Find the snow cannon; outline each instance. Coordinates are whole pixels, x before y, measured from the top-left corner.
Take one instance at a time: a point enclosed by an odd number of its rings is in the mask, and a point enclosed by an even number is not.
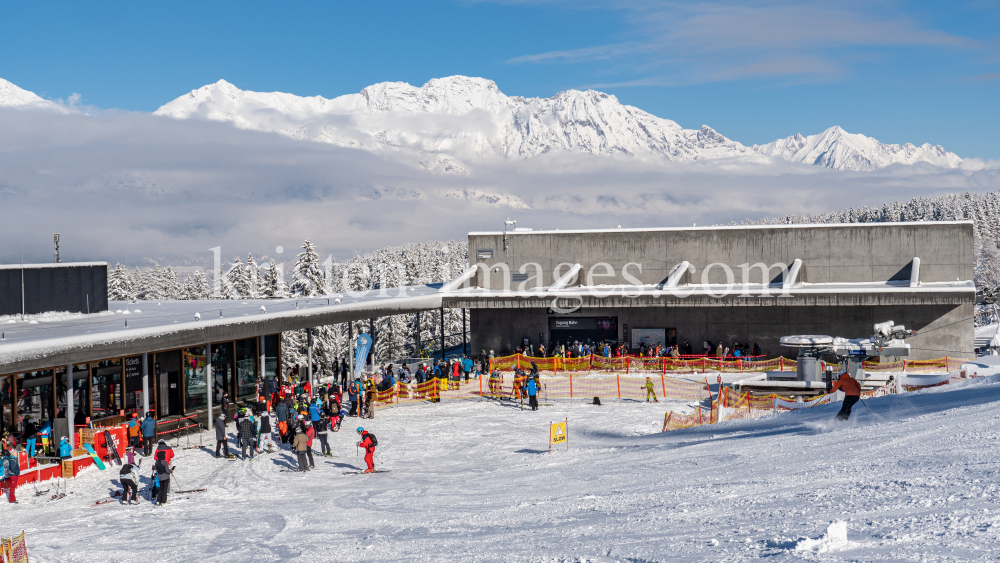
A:
[[[780,346],[798,348],[796,377],[800,381],[824,381],[824,357],[833,357],[838,367],[837,373],[847,372],[858,381],[864,381],[865,375],[862,366],[863,362],[873,357],[884,356],[900,357],[909,355],[910,345],[903,340],[914,335],[915,331],[908,330],[902,325],[896,325],[892,320],[875,324],[871,337],[850,339],[823,335],[797,335],[781,337]]]

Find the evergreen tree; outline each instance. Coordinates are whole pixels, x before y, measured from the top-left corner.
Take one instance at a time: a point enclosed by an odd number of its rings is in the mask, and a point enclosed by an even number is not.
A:
[[[169,266],[162,271],[162,291],[160,299],[171,300],[175,300],[179,299],[182,290],[182,286],[178,276],[171,265]]]
[[[250,278],[241,260],[237,257],[235,262],[226,275],[228,285],[232,290],[233,297],[226,298],[241,299],[252,298],[254,292],[251,286]]]
[[[191,300],[203,300],[209,298],[210,291],[208,283],[202,270],[196,270],[187,277],[185,284],[181,292],[180,299]]]
[[[132,281],[126,268],[122,265],[118,263],[108,276],[108,298],[112,301],[130,301],[133,297],[133,292]]]
[[[263,278],[263,289],[260,295],[265,298],[283,298],[288,296],[282,278],[282,272],[273,259],[269,263]]]
[[[292,288],[292,294],[304,296],[314,296],[327,294],[326,282],[322,266],[314,245],[307,238],[301,247],[303,251],[298,255],[296,264],[293,271]]]
[[[248,253],[248,258],[246,268],[249,289],[248,298],[255,299],[260,298],[262,293],[260,270],[258,265],[252,256],[252,253]]]

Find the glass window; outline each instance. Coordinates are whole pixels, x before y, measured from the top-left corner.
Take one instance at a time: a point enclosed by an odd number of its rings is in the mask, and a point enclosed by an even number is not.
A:
[[[0,436],[9,431],[13,428],[13,396],[14,392],[13,387],[13,376],[9,375],[7,376],[0,376],[0,410],[2,410],[2,416],[0,416]]]
[[[88,364],[80,364],[73,367],[74,398],[74,426],[83,426],[87,425],[87,418],[91,416],[89,409],[90,403],[89,399],[90,391],[90,372]],[[57,399],[57,406],[60,416],[64,416],[67,405],[66,400],[66,386],[65,367],[55,369],[58,392]]]
[[[215,377],[215,386],[213,390],[213,404],[221,404],[222,391],[224,390],[232,396],[233,392],[233,344],[230,342],[212,345],[212,359],[213,373]]]
[[[122,363],[120,359],[114,359],[91,364],[92,382],[91,396],[92,418],[96,419],[119,415],[123,408],[122,403],[123,390],[122,385]]]
[[[257,372],[258,360],[256,355],[257,347],[257,339],[248,339],[235,342],[236,350],[235,356],[237,379],[237,398],[252,397],[256,395],[257,387]]]
[[[19,421],[18,430],[23,430],[23,421],[29,417],[38,423],[45,419],[53,420],[53,370],[38,371],[18,374],[17,389],[17,409]]]
[[[264,337],[265,359],[265,375],[268,379],[272,379],[277,376],[279,371],[278,362],[279,334],[269,335]]]
[[[206,407],[207,400],[206,373],[205,367],[206,365],[205,346],[184,349],[182,356],[182,365],[184,377],[185,403],[188,412]]]

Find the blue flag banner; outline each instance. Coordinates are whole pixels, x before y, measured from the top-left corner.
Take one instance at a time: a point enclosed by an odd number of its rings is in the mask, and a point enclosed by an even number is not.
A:
[[[372,339],[368,334],[364,333],[358,336],[356,348],[355,369],[355,373],[358,377],[362,373],[367,362],[367,358],[372,344]]]

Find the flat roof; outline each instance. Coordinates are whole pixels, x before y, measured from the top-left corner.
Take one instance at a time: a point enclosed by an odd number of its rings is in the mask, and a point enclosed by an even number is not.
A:
[[[711,230],[796,229],[846,227],[869,228],[892,226],[933,226],[967,224],[974,225],[972,220],[959,220],[957,221],[924,221],[902,222],[850,223],[808,223],[786,224],[748,225],[728,225],[681,227],[618,228],[600,229],[533,230],[529,231],[518,230],[507,231],[507,235],[558,234],[615,233],[703,231]],[[468,232],[468,236],[503,235],[503,231]]]
[[[25,264],[6,264],[0,265],[0,270],[40,269],[49,268],[72,267],[83,267],[108,266],[108,262],[69,262],[65,263],[47,263]]]

